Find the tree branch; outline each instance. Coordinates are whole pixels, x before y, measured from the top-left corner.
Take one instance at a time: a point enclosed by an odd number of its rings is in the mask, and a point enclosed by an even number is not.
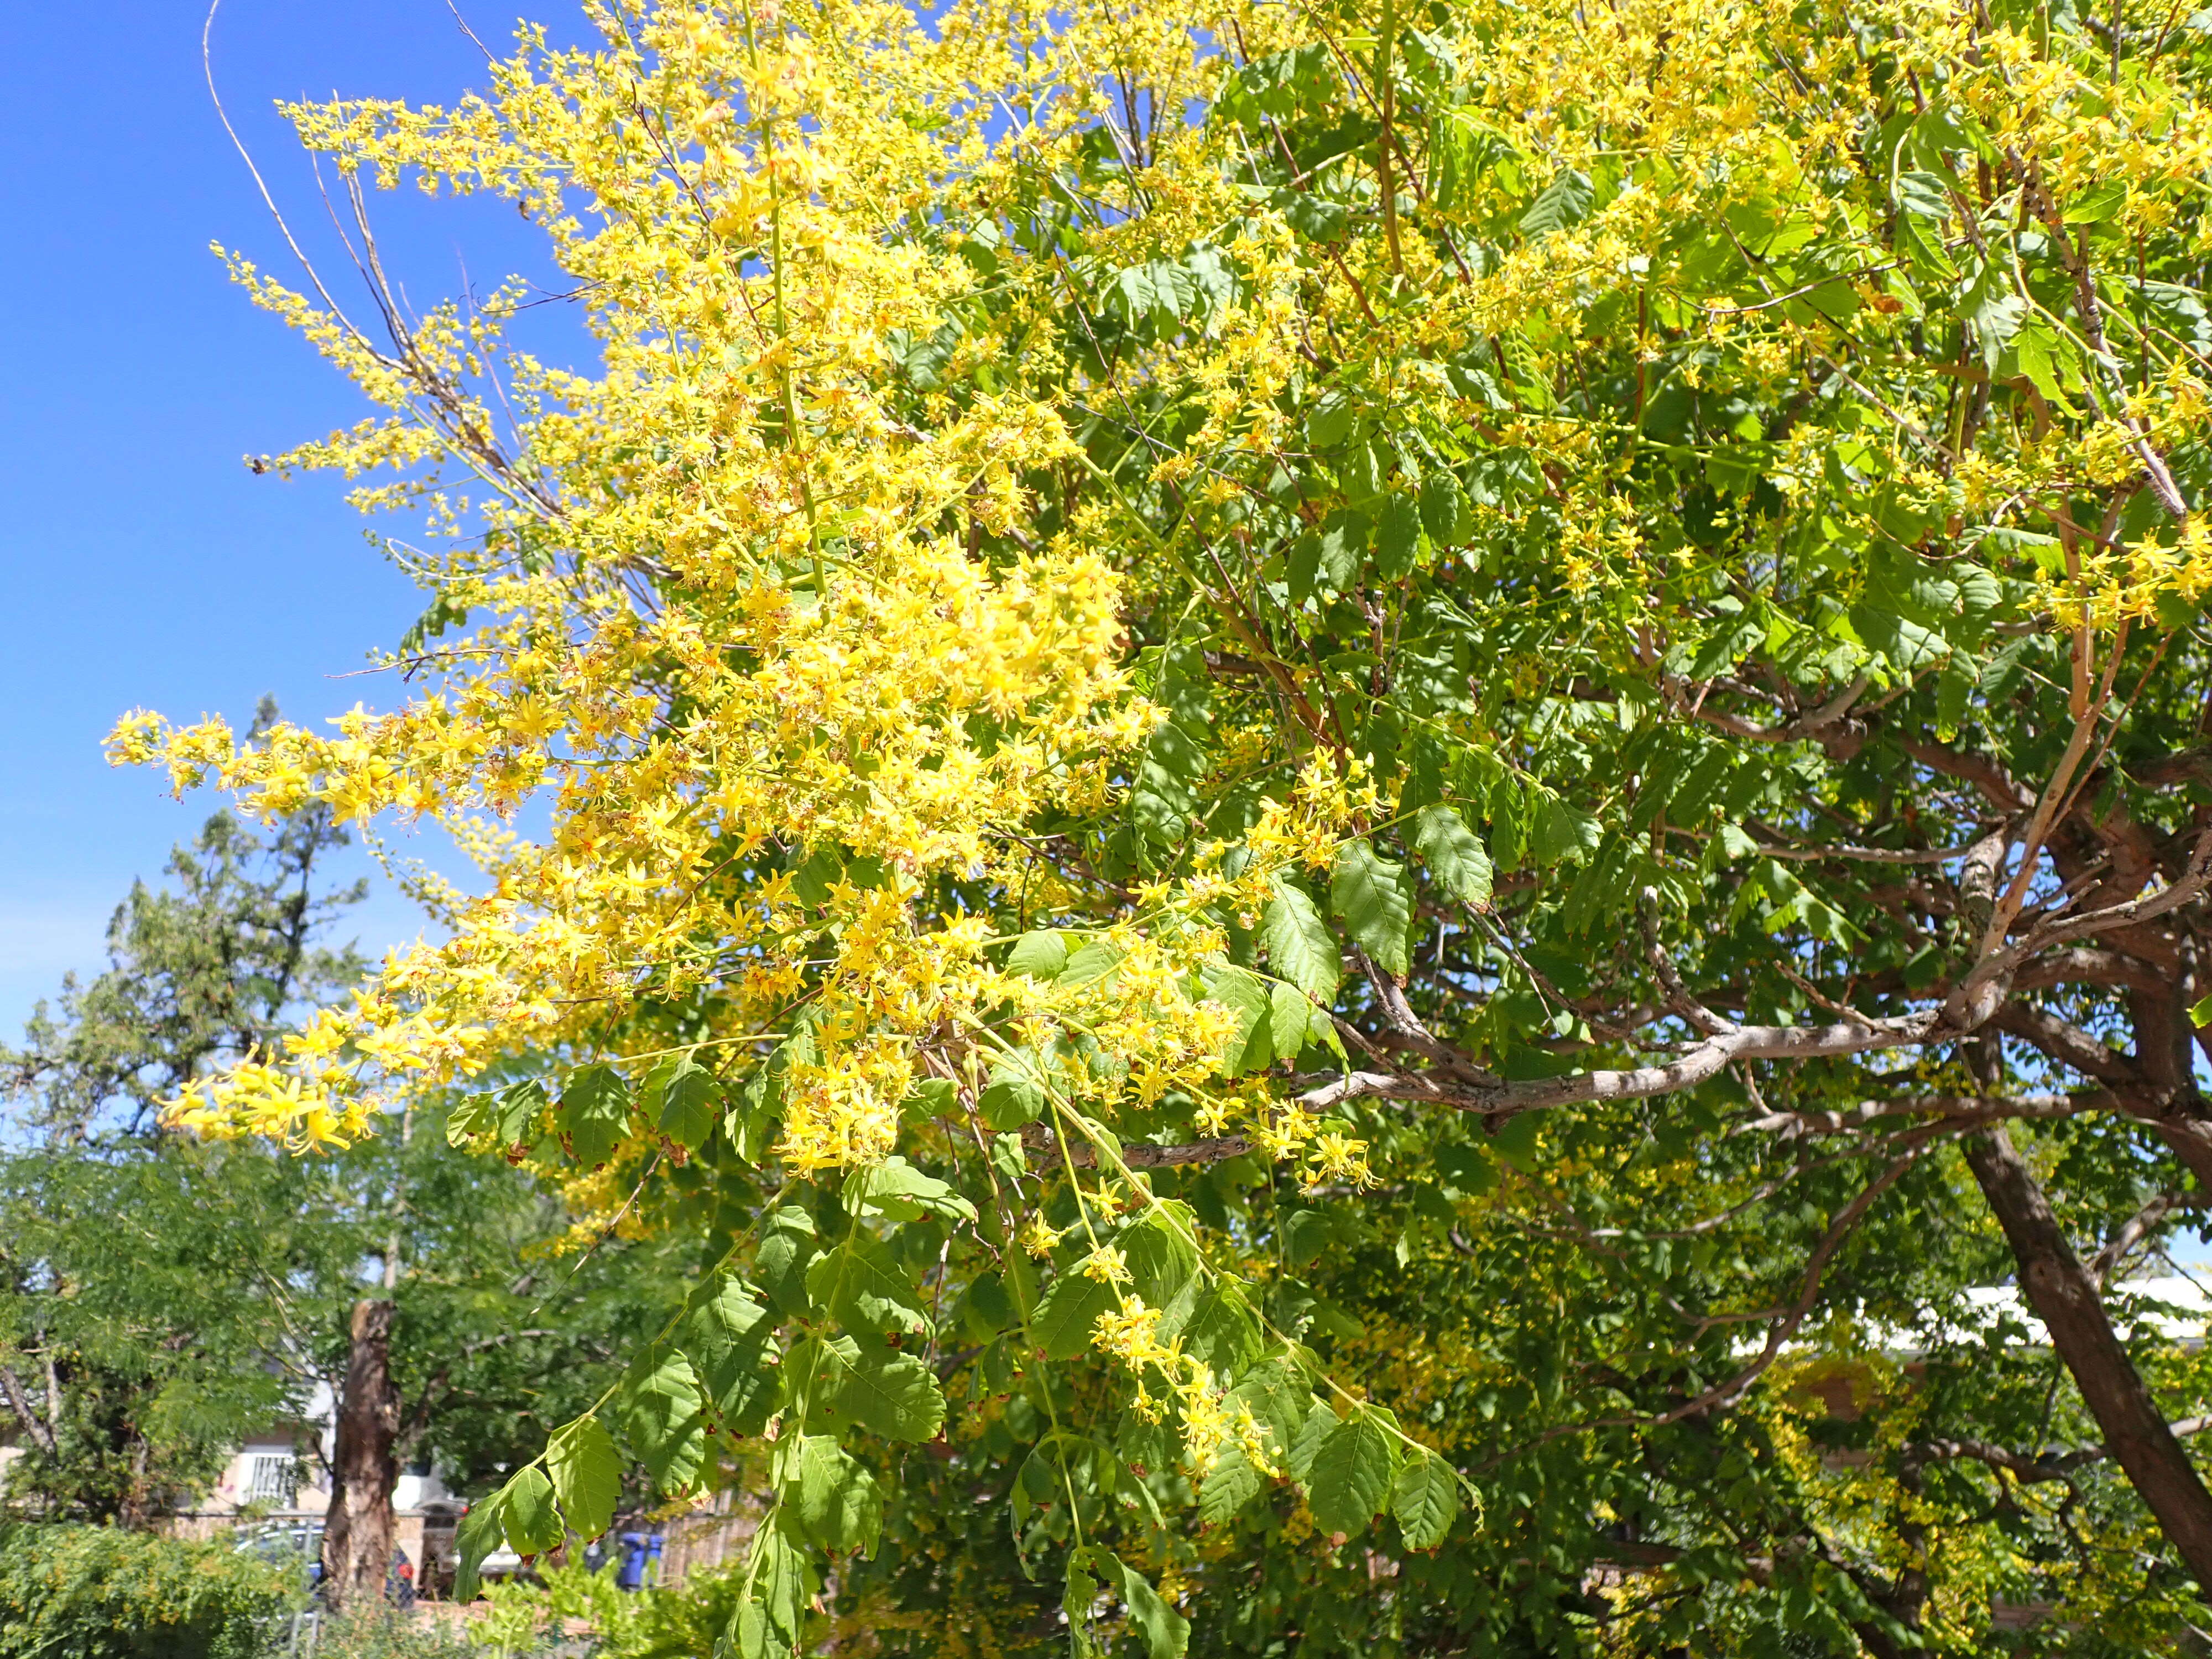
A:
[[[39,1449],[50,1457],[58,1455],[58,1442],[52,1427],[32,1409],[21,1382],[10,1366],[0,1363],[0,1396],[23,1425],[26,1431]]]
[[[2206,1195],[2169,1191],[2156,1194],[2117,1230],[2087,1266],[2101,1292],[2117,1267],[2169,1216],[2178,1210],[2203,1207]]]
[[[1174,1146],[1130,1145],[1121,1148],[1120,1155],[1123,1166],[1136,1169],[1211,1164],[1242,1156],[1252,1150],[1249,1137],[1235,1135]],[[1056,1137],[1041,1124],[1031,1124],[1022,1129],[1021,1139],[1026,1151],[1056,1162],[1063,1154]],[[1097,1167],[1098,1150],[1088,1142],[1072,1142],[1065,1147],[1065,1159],[1075,1168]]]

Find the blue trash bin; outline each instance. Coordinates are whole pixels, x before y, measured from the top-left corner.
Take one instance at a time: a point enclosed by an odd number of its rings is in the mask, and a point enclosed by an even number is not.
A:
[[[623,1554],[617,1577],[617,1586],[623,1590],[637,1591],[657,1578],[657,1570],[664,1544],[664,1535],[657,1532],[648,1534],[632,1532],[621,1534],[618,1543]]]

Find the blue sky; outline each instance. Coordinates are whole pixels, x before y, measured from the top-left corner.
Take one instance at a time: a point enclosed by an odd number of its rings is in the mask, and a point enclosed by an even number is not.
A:
[[[135,875],[156,873],[168,849],[219,803],[206,794],[173,803],[153,774],[108,769],[99,740],[120,713],[142,704],[181,719],[219,711],[242,723],[264,691],[303,721],[395,695],[376,678],[343,678],[419,612],[416,592],[367,542],[332,482],[252,477],[240,459],[351,422],[367,411],[308,349],[229,285],[207,245],[217,240],[278,270],[283,246],[210,102],[202,73],[200,0],[77,0],[73,5],[11,6],[0,74],[0,553],[9,617],[0,679],[0,1036],[9,1036],[66,969],[99,967],[106,919]],[[322,214],[312,177],[271,108],[276,98],[340,94],[441,101],[483,80],[483,61],[442,0],[224,0],[213,29],[215,74],[226,106],[289,214],[311,227]],[[479,288],[530,258],[526,226],[495,203],[427,202],[410,191],[377,201],[385,243],[403,253],[411,297],[424,304],[459,289],[463,264]],[[364,948],[412,936],[417,921],[398,896],[382,891],[355,919]],[[498,50],[512,37],[512,13],[461,0],[471,26]],[[539,15],[574,27],[570,0],[547,0]]]

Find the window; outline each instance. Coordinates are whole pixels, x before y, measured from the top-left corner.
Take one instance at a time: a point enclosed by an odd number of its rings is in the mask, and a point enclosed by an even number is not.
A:
[[[286,1454],[257,1454],[252,1456],[246,1502],[272,1504],[282,1509],[294,1506],[297,1483],[296,1458]]]

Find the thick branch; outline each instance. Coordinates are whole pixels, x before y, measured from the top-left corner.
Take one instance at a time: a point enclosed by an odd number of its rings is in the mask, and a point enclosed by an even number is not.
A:
[[[2142,1082],[2142,1072],[2131,1058],[2044,1008],[2017,1002],[2007,1002],[1992,1022],[1997,1029],[2028,1042],[2051,1058],[2072,1069],[2106,1084],[2123,1086]]]
[[[1908,1464],[1938,1461],[1973,1460],[2002,1469],[2029,1484],[2069,1479],[2075,1470],[2111,1457],[2110,1448],[2101,1444],[2033,1455],[1976,1439],[1942,1438],[1905,1445],[1902,1455]],[[2167,1426],[2177,1439],[2192,1436],[2212,1425],[2212,1417],[2202,1416],[2177,1421]]]
[[[25,1431],[36,1446],[50,1458],[58,1455],[57,1438],[51,1426],[32,1409],[21,1382],[9,1365],[0,1364],[0,1395],[24,1426]]]
[[[1998,811],[2008,815],[2027,810],[2033,804],[2031,797],[1998,763],[1984,756],[1954,750],[1944,744],[1902,736],[1899,740],[1905,752],[1933,770],[1974,785]]]
[[[1737,1060],[1832,1057],[1923,1044],[1954,1034],[1943,1027],[1940,1011],[1929,1010],[1909,1015],[1820,1025],[1744,1025],[1686,1048],[1667,1064],[1620,1071],[1601,1070],[1554,1078],[1515,1080],[1486,1086],[1469,1085],[1459,1091],[1470,1109],[1503,1115],[1568,1103],[1638,1098],[1670,1092],[1703,1083]],[[1397,1094],[1395,1090],[1367,1091]]]
[[[2212,1595],[2212,1498],[2112,1328],[2094,1282],[2064,1237],[2039,1186],[2001,1125],[1972,1133],[1964,1143],[1966,1157],[2014,1252],[2024,1297],[2046,1329],[2121,1468],[2200,1585],[2200,1590]]]

